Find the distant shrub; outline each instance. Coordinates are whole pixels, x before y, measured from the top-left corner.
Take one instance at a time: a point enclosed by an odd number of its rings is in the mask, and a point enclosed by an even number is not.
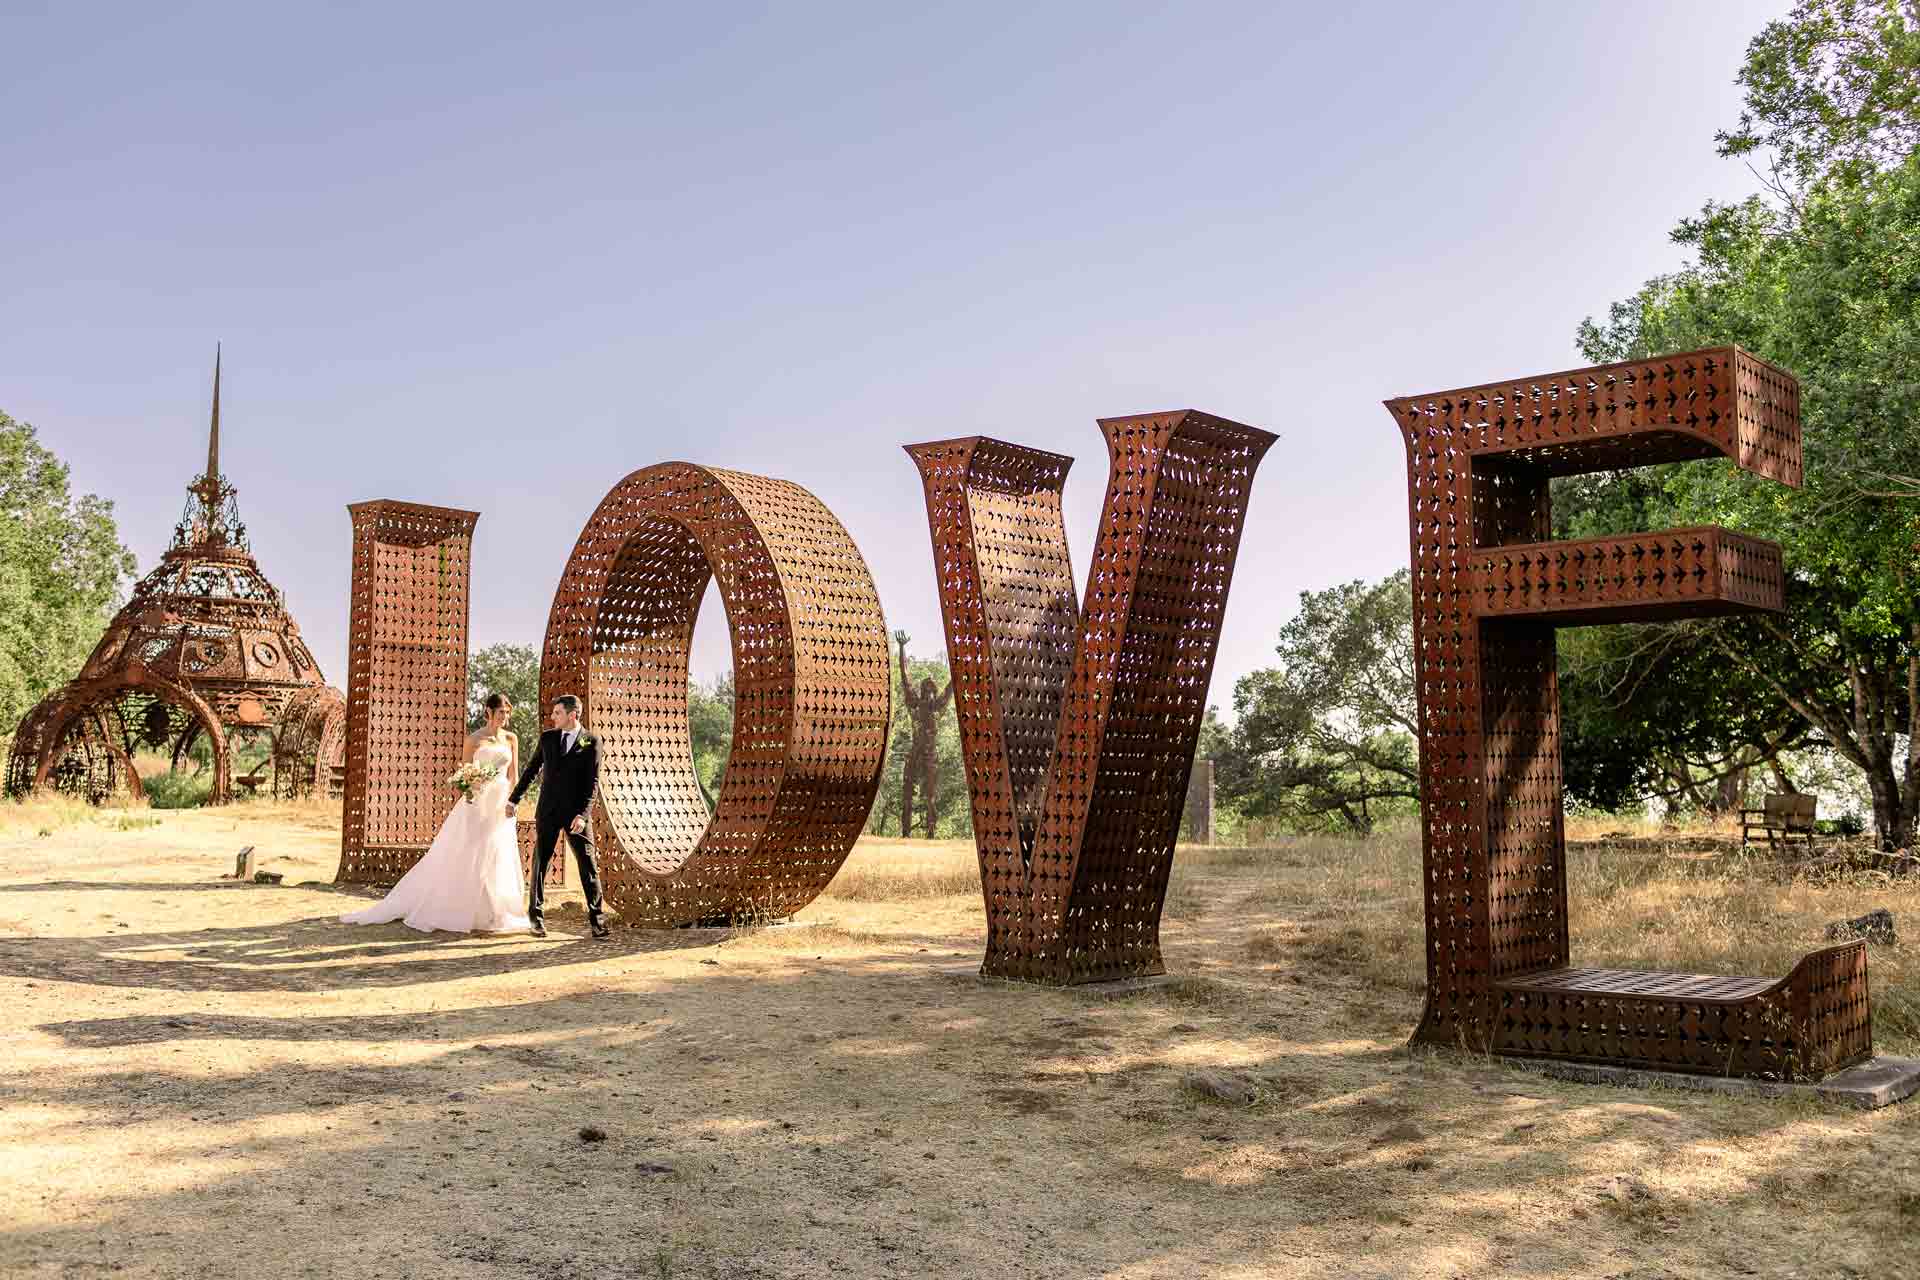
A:
[[[183,809],[200,807],[206,803],[211,793],[212,779],[210,775],[196,776],[168,771],[141,780],[150,806],[155,809]]]
[[[1831,820],[1818,820],[1815,825],[1817,831],[1821,834],[1845,837],[1855,837],[1864,833],[1865,821],[1858,812],[1848,811]]]

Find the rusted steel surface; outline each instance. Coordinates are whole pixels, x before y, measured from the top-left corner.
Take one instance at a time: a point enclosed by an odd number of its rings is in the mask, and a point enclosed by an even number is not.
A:
[[[1786,977],[1773,980],[1625,970],[1557,968],[1511,977],[1499,985],[1502,1030],[1496,1051],[1514,1056],[1565,1058],[1680,1072],[1813,1080],[1872,1056],[1864,941],[1821,949],[1802,958]]]
[[[219,469],[219,377],[216,371],[206,471],[189,486],[186,509],[158,566],[137,584],[75,679],[35,706],[16,731],[8,759],[6,791],[15,797],[48,785],[100,803],[119,793],[138,800],[143,790],[131,763],[136,754],[160,755],[176,769],[190,768],[192,747],[203,737],[211,746],[211,803],[230,799],[234,750],[243,743],[258,743],[274,763],[273,788],[285,797],[306,794],[339,758],[345,698],[327,684],[283,601],[252,555],[233,486]]]
[[[343,841],[336,882],[390,886],[426,852],[454,799],[447,780],[463,761],[466,727],[470,548],[477,512],[385,500],[350,505],[353,528]]]
[[[1512,544],[1481,552],[1476,563],[1479,580],[1478,614],[1482,617],[1526,617],[1565,625],[1615,620],[1618,607],[1632,608],[1636,622],[1780,609],[1785,585],[1779,546],[1716,527],[1696,527],[1617,537]]]
[[[1798,390],[1794,376],[1733,345],[1461,388],[1420,397],[1432,422],[1456,427],[1456,445],[1473,457],[1501,457],[1518,463],[1531,472],[1553,476],[1615,470],[1658,462],[1725,456],[1748,471],[1798,488],[1802,476]]]
[[[1778,547],[1718,529],[1688,529],[1573,542],[1550,541],[1549,478],[1720,454],[1758,475],[1797,485],[1801,474],[1797,387],[1790,375],[1732,346],[1386,401],[1407,445],[1421,744],[1428,991],[1417,1040],[1523,1056],[1543,1056],[1702,1073],[1813,1080],[1871,1055],[1864,944],[1853,943],[1813,953],[1780,980],[1571,968],[1555,643],[1556,625],[1655,620],[1780,609],[1784,584]]]
[[[516,835],[520,856],[523,882],[531,878],[537,837],[537,821],[531,814],[516,819]],[[557,854],[550,859],[545,883],[549,886],[555,887],[564,886],[568,851],[560,839],[555,839]]]
[[[807,490],[785,481],[673,461],[633,472],[612,489],[586,524],[563,574],[550,615],[541,674],[543,703],[570,692],[582,698],[584,718],[601,743],[601,778],[592,817],[606,902],[621,925],[667,926],[789,916],[817,896],[840,867],[862,829],[879,783],[890,713],[888,636],[876,589],[859,550],[835,516]],[[731,633],[736,697],[732,747],[713,812],[709,812],[693,768],[688,710],[689,655],[696,615],[710,578],[717,581]]]
[[[1061,986],[1162,973],[1159,919],[1254,471],[1275,437],[1255,428],[1190,410],[1101,420],[1111,471],[1083,607],[1077,608],[1060,498],[1070,458],[980,436],[907,446],[923,480],[988,918],[984,974]]]
[[[273,750],[275,793],[285,798],[327,789],[334,762],[344,763],[346,717],[345,700],[338,690],[314,687],[296,694],[281,715]]]

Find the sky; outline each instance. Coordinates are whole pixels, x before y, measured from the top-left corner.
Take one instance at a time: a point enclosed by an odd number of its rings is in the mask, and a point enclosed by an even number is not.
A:
[[[1743,49],[1787,0],[1613,0],[1601,3],[593,5],[38,5],[1,0],[0,405],[72,464],[75,488],[108,497],[144,573],[162,552],[204,455],[213,346],[223,342],[222,457],[259,555],[333,684],[345,686],[351,502],[384,497],[478,510],[471,642],[539,644],[561,568],[593,507],[629,471],[677,459],[794,480],[833,509],[869,560],[888,619],[921,653],[944,649],[921,487],[901,444],[982,433],[1075,456],[1064,499],[1076,570],[1084,572],[1108,476],[1096,418],[1191,406],[1280,434],[1256,477],[1211,694],[1230,716],[1234,679],[1265,664],[1302,591],[1387,575],[1408,561],[1404,452],[1383,398],[1577,366],[1576,324],[1685,260],[1667,232],[1707,199],[1739,199],[1758,185],[1742,163],[1715,157],[1712,134],[1738,120]],[[697,676],[730,667],[724,615],[710,591],[694,645]]]

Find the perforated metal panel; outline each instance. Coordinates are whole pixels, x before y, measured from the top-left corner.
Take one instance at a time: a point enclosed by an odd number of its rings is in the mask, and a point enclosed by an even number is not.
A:
[[[346,774],[342,856],[336,882],[384,885],[395,883],[428,848],[455,798],[446,781],[464,759],[471,537],[477,512],[383,500],[352,505],[353,547],[346,731]]]
[[[1815,1079],[1871,1054],[1863,943],[1815,952],[1780,980],[1570,968],[1554,627],[1558,625],[1667,619],[1780,609],[1785,581],[1777,546],[1713,527],[1564,542],[1549,541],[1549,477],[1720,455],[1759,475],[1797,485],[1801,472],[1797,387],[1790,375],[1731,346],[1387,401],[1408,449],[1415,648],[1421,741],[1428,992],[1417,1040],[1530,1056],[1554,1056],[1694,1072]]]
[[[1110,478],[1082,609],[1077,607],[1059,496],[1071,459],[978,436],[907,447],[923,479],[988,918],[986,974],[1062,986],[1163,972],[1157,928],[1254,470],[1275,437],[1258,429],[1189,410],[1100,420],[1110,453]]]
[[[588,726],[600,742],[601,777],[593,818],[606,900],[621,925],[664,926],[790,915],[818,895],[837,871],[861,831],[878,785],[890,714],[887,630],[870,572],[846,529],[812,494],[790,482],[676,462],[638,470],[617,484],[590,518],[565,569],[551,612],[542,664],[542,702],[571,692],[582,699]],[[688,714],[688,664],[694,624],[709,578],[717,580],[731,633],[736,697],[732,748],[712,815],[693,772]]]

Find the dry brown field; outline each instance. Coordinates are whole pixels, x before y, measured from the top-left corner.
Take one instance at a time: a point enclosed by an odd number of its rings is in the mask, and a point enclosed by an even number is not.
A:
[[[628,932],[594,943],[575,904],[546,939],[431,935],[334,923],[364,895],[333,888],[338,811],[248,804],[221,811],[121,813],[39,802],[0,813],[0,1274],[9,1277],[587,1277],[1920,1276],[1920,1100],[1871,1114],[1820,1104],[1565,1084],[1474,1055],[1407,1050],[1423,982],[1417,841],[1408,836],[1182,851],[1163,929],[1172,984],[1127,998],[988,985],[952,970],[978,960],[984,925],[970,846],[864,840],[830,891],[788,926],[742,931]],[[1780,974],[1833,920],[1887,905],[1910,938],[1920,927],[1920,887],[1863,874],[1807,884],[1728,856],[1599,847],[1573,855],[1576,961]],[[1920,1054],[1920,948],[1871,949],[1880,1051]],[[1188,1088],[1194,1070],[1236,1072],[1256,1096],[1225,1106]],[[272,888],[218,879],[248,843],[285,882]]]

